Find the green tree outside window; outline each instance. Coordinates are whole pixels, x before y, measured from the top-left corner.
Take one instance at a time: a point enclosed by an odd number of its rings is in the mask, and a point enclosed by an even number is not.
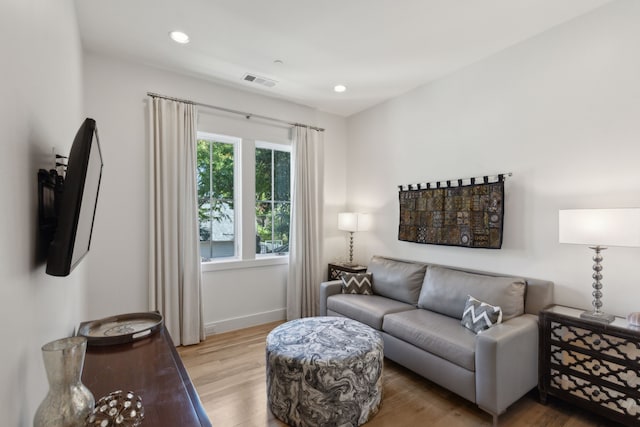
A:
[[[230,143],[199,139],[197,143],[197,176],[199,229],[201,245],[201,255],[204,260],[217,257],[236,255],[233,243],[235,239],[234,208],[234,145]],[[219,242],[228,242],[223,244]]]
[[[239,143],[241,139],[219,135],[207,134],[210,138],[201,136],[197,141],[197,169],[198,211],[201,259],[205,261],[222,257],[232,257],[236,255],[235,236],[236,238],[234,176],[237,161],[241,166],[244,160],[235,158],[235,144]],[[255,150],[255,210],[256,232],[256,254],[277,253],[288,253],[291,203],[290,176],[290,152],[281,150],[269,143],[257,143]]]
[[[291,202],[290,191],[290,152],[266,148],[256,148],[255,152],[256,174],[255,178],[256,186],[255,192],[256,198],[256,228],[257,236],[256,253],[288,253],[290,226],[290,206]]]

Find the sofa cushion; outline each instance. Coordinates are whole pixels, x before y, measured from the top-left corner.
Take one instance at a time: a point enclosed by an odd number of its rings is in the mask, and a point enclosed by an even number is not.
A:
[[[374,294],[390,298],[416,306],[427,267],[425,264],[400,261],[378,256],[373,256],[369,264],[367,271],[373,274],[374,281],[373,286]]]
[[[386,314],[393,313],[405,310],[414,310],[414,306],[384,297],[373,295],[341,294],[331,295],[327,300],[327,309],[333,312],[364,323],[378,330],[381,330],[383,318]]]
[[[524,313],[524,300],[526,288],[526,281],[522,278],[476,274],[464,272],[442,267],[432,266],[427,271],[418,301],[418,307],[456,318],[461,320],[468,295],[472,295],[476,298],[492,305],[501,307],[504,321]]]
[[[502,322],[502,309],[498,306],[494,306],[478,300],[469,294],[464,310],[461,322],[462,325],[476,334],[493,326]]]
[[[420,309],[386,315],[383,322],[383,331],[413,345],[470,371],[475,371],[475,352],[476,334],[460,325],[460,321],[451,317]]]
[[[357,294],[372,295],[372,273],[353,273],[343,272],[341,275],[342,289],[342,293],[349,294]]]

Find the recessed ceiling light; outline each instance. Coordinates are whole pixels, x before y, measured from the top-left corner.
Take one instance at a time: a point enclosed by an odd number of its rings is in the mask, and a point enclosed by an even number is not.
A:
[[[179,31],[173,31],[169,33],[169,35],[172,40],[178,43],[183,44],[189,43],[190,40],[189,37],[186,33]]]
[[[335,86],[334,87],[334,91],[338,93],[341,93],[346,91],[346,86],[340,84]]]
[[[274,64],[279,65],[283,65],[283,61],[281,59],[277,59],[273,61]]]

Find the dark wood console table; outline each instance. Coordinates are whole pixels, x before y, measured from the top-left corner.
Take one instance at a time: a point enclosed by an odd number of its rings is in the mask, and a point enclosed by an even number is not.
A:
[[[90,389],[96,400],[115,390],[132,391],[141,397],[145,412],[143,425],[158,427],[167,426],[175,427],[212,426],[203,408],[198,395],[186,371],[169,334],[163,326],[159,331],[148,337],[131,343],[103,346],[87,346],[86,355],[82,378],[83,383]]]

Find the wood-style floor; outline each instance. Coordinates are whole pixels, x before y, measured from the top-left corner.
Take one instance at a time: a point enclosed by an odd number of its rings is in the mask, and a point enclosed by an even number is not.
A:
[[[281,322],[276,322],[236,331],[214,335],[198,345],[178,348],[179,353],[190,376],[199,394],[204,407],[214,427],[285,427],[268,410],[266,401],[265,342],[267,334]],[[462,427],[491,426],[491,416],[479,409],[473,404],[417,375],[395,363],[385,359],[383,384],[384,396],[379,412],[367,423],[366,427],[405,426]],[[537,391],[532,391],[509,408],[499,419],[499,426],[583,427],[606,426],[616,425],[609,421],[550,397],[547,405],[539,404]]]

